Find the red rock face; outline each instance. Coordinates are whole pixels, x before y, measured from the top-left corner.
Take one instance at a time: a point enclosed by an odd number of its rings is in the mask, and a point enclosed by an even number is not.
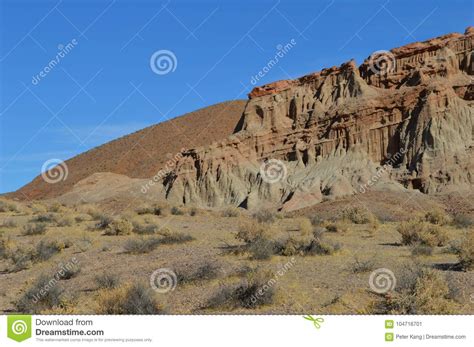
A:
[[[285,209],[295,209],[342,195],[362,193],[368,189],[418,189],[426,193],[434,193],[454,189],[471,189],[474,182],[473,146],[474,122],[473,96],[474,92],[474,30],[471,26],[464,34],[452,34],[374,54],[357,67],[353,61],[293,80],[281,81],[255,88],[250,94],[238,132],[227,139],[209,146],[188,151],[164,182],[166,198],[178,203],[217,207],[230,204],[254,208],[261,207],[265,204]],[[277,160],[284,166],[285,175],[278,181],[269,183],[261,169],[264,161]]]

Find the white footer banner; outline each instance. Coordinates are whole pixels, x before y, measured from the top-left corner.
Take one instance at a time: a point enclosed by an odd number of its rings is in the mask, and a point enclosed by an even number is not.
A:
[[[305,316],[290,315],[258,316],[229,315],[219,316],[106,316],[88,315],[72,316],[44,316],[9,315],[0,317],[0,346],[43,346],[65,346],[69,345],[108,346],[124,345],[139,346],[182,346],[195,344],[209,346],[257,346],[261,345],[278,346],[294,346],[300,343],[319,345],[324,344],[341,346],[377,346],[408,345],[445,346],[474,346],[474,321],[473,316],[336,316],[309,315]]]

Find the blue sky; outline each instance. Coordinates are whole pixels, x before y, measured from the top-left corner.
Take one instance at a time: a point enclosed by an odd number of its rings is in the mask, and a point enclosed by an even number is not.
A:
[[[138,1],[126,0],[44,1],[0,0],[0,192],[12,191],[24,185],[40,173],[43,163],[50,159],[65,160],[98,145],[142,128],[221,101],[242,98],[253,88],[252,78],[268,64],[280,47],[294,41],[293,47],[259,80],[258,84],[295,77],[345,62],[353,57],[359,65],[372,51],[387,49],[451,32],[463,32],[466,26],[474,24],[474,1],[395,1],[287,0],[239,1]],[[160,74],[155,73],[150,64],[151,55],[160,50],[170,51],[174,55],[170,73],[163,74],[157,65],[153,65]]]

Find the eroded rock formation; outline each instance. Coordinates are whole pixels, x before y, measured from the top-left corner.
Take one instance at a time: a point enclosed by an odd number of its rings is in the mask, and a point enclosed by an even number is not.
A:
[[[251,93],[238,129],[228,138],[209,146],[187,150],[174,169],[165,177],[161,194],[173,203],[213,207],[229,205],[258,208],[266,205],[287,210],[296,209],[343,195],[362,193],[367,189],[416,189],[429,194],[465,187],[470,189],[474,183],[473,145],[474,127],[474,30],[471,26],[464,34],[452,34],[374,54],[357,67],[353,61],[293,80],[281,81],[255,88]]]

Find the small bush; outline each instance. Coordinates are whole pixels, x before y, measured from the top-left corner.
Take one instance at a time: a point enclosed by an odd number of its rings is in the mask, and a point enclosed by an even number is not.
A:
[[[130,239],[126,241],[123,247],[126,253],[134,254],[138,254],[147,253],[152,251],[158,247],[161,242],[161,239],[156,237],[152,237],[150,238]]]
[[[267,234],[267,230],[266,227],[260,224],[251,221],[249,222],[244,222],[239,226],[239,230],[235,236],[236,239],[243,242],[247,244],[251,243],[259,238],[266,238]]]
[[[56,202],[47,207],[49,212],[53,212],[57,213],[62,211],[65,210],[65,206],[61,204]]]
[[[76,216],[75,215],[74,219],[76,223],[81,223],[85,221],[89,220],[89,216],[84,214],[81,214]]]
[[[121,314],[125,315],[130,314],[157,314],[162,313],[162,309],[155,300],[153,296],[154,293],[145,285],[139,283],[131,285],[102,291],[99,295],[98,302],[98,313],[103,314]]]
[[[305,254],[310,255],[332,255],[336,253],[341,250],[342,246],[340,243],[328,241],[318,240],[316,239],[311,242],[309,246],[304,252]]]
[[[468,228],[473,226],[474,225],[474,221],[473,218],[467,215],[462,214],[459,214],[455,215],[452,221],[453,225],[458,228]]]
[[[299,228],[298,228],[301,235],[302,236],[306,236],[311,235],[313,231],[313,227],[311,221],[307,218],[299,218],[298,220]]]
[[[19,212],[17,205],[14,203],[2,200],[0,200],[0,212]]]
[[[109,223],[103,234],[105,235],[112,236],[128,235],[132,232],[133,228],[133,226],[131,222],[126,219],[122,218],[122,219],[115,220]]]
[[[178,244],[188,242],[194,240],[194,239],[191,235],[179,232],[172,232],[167,229],[162,229],[157,233],[162,236],[160,239],[160,243],[165,244]]]
[[[36,216],[31,219],[30,222],[49,223],[57,222],[57,217],[52,213],[44,213]]]
[[[1,227],[8,228],[14,228],[18,226],[17,222],[14,219],[10,218],[6,218],[8,219],[4,219],[1,225]]]
[[[178,283],[192,283],[194,282],[213,279],[217,277],[219,273],[219,266],[212,262],[207,261],[197,267],[197,269],[190,271],[186,269],[180,270],[177,272]]]
[[[19,312],[27,314],[40,313],[45,310],[64,306],[63,291],[55,279],[42,275],[35,282],[23,295],[16,303],[16,307]]]
[[[81,267],[77,264],[75,264],[75,265],[67,267],[58,271],[58,278],[61,280],[68,280],[77,276],[81,271]]]
[[[36,235],[42,235],[46,233],[47,229],[46,224],[44,223],[35,223],[33,224],[26,224],[23,228],[23,235],[27,236]]]
[[[74,223],[74,218],[70,216],[65,216],[59,220],[57,224],[59,227],[63,227],[72,226]]]
[[[439,225],[444,225],[449,223],[450,219],[448,215],[442,211],[440,210],[432,210],[434,211],[427,212],[424,217],[425,221],[426,221],[432,224]]]
[[[324,221],[321,217],[317,215],[314,215],[310,217],[311,224],[314,226],[320,226]]]
[[[16,272],[24,270],[29,268],[32,266],[34,259],[34,252],[35,251],[31,250],[16,249],[16,250],[11,252],[9,256],[13,266],[10,270],[10,272]]]
[[[257,274],[254,272],[250,272],[240,283],[233,285],[222,285],[219,289],[208,301],[206,307],[209,308],[230,308],[228,309],[243,308],[252,309],[272,303],[275,292],[275,288],[276,280],[269,274]]]
[[[64,244],[62,244],[56,241],[48,241],[42,240],[37,244],[33,258],[36,261],[45,261],[49,259],[56,254],[60,252],[65,248]]]
[[[363,224],[372,223],[377,219],[368,209],[357,207],[352,207],[354,208],[350,208],[343,211],[343,218],[349,220],[355,224]]]
[[[101,230],[105,229],[109,227],[113,221],[113,218],[107,215],[102,214],[98,214],[93,217],[97,222],[95,226],[95,228]]]
[[[95,281],[97,285],[98,289],[113,289],[118,287],[120,282],[119,277],[113,274],[108,273],[104,273],[95,277]]]
[[[373,270],[375,266],[375,261],[373,258],[361,259],[357,257],[353,257],[355,258],[350,266],[350,272],[355,273],[363,273],[368,272]]]
[[[159,230],[159,226],[156,224],[146,224],[144,225],[137,222],[133,222],[133,232],[142,235],[146,234],[144,235],[154,234]]]
[[[274,212],[270,210],[261,210],[257,212],[256,212],[251,216],[259,222],[257,223],[272,223],[274,222],[276,217]]]
[[[338,221],[339,222],[328,222],[325,226],[327,232],[338,233],[344,233],[348,231],[348,228],[346,224]]]
[[[8,238],[2,238],[4,237],[0,238],[0,259],[5,259],[9,258],[12,250],[12,241]]]
[[[238,208],[234,207],[229,207],[222,211],[222,217],[239,217],[240,215],[240,211]]]
[[[448,240],[446,233],[440,226],[421,221],[413,220],[407,222],[403,222],[398,226],[397,231],[401,234],[402,238],[402,244],[406,245],[410,245],[418,243],[429,246],[442,246],[446,244]]]
[[[411,250],[411,254],[414,256],[430,256],[433,254],[433,250],[434,250],[433,246],[418,243],[414,245],[413,245]]]
[[[189,215],[191,216],[195,216],[198,215],[199,212],[197,208],[191,208],[189,211]]]
[[[252,259],[257,260],[262,260],[269,259],[275,252],[276,248],[274,242],[263,237],[254,240],[248,245],[247,250],[251,255]]]
[[[458,254],[459,264],[460,268],[466,271],[474,269],[474,230],[470,230],[470,231],[466,233],[464,237],[461,241],[459,245],[459,250]]]
[[[409,269],[407,273],[399,277],[397,283],[399,283],[398,288],[394,294],[385,300],[384,312],[391,314],[453,314],[456,310],[456,303],[450,299],[450,289],[444,277],[437,270],[416,267],[413,269]]]
[[[171,214],[174,215],[184,215],[184,211],[183,211],[179,208],[175,206],[173,206],[170,211]]]

